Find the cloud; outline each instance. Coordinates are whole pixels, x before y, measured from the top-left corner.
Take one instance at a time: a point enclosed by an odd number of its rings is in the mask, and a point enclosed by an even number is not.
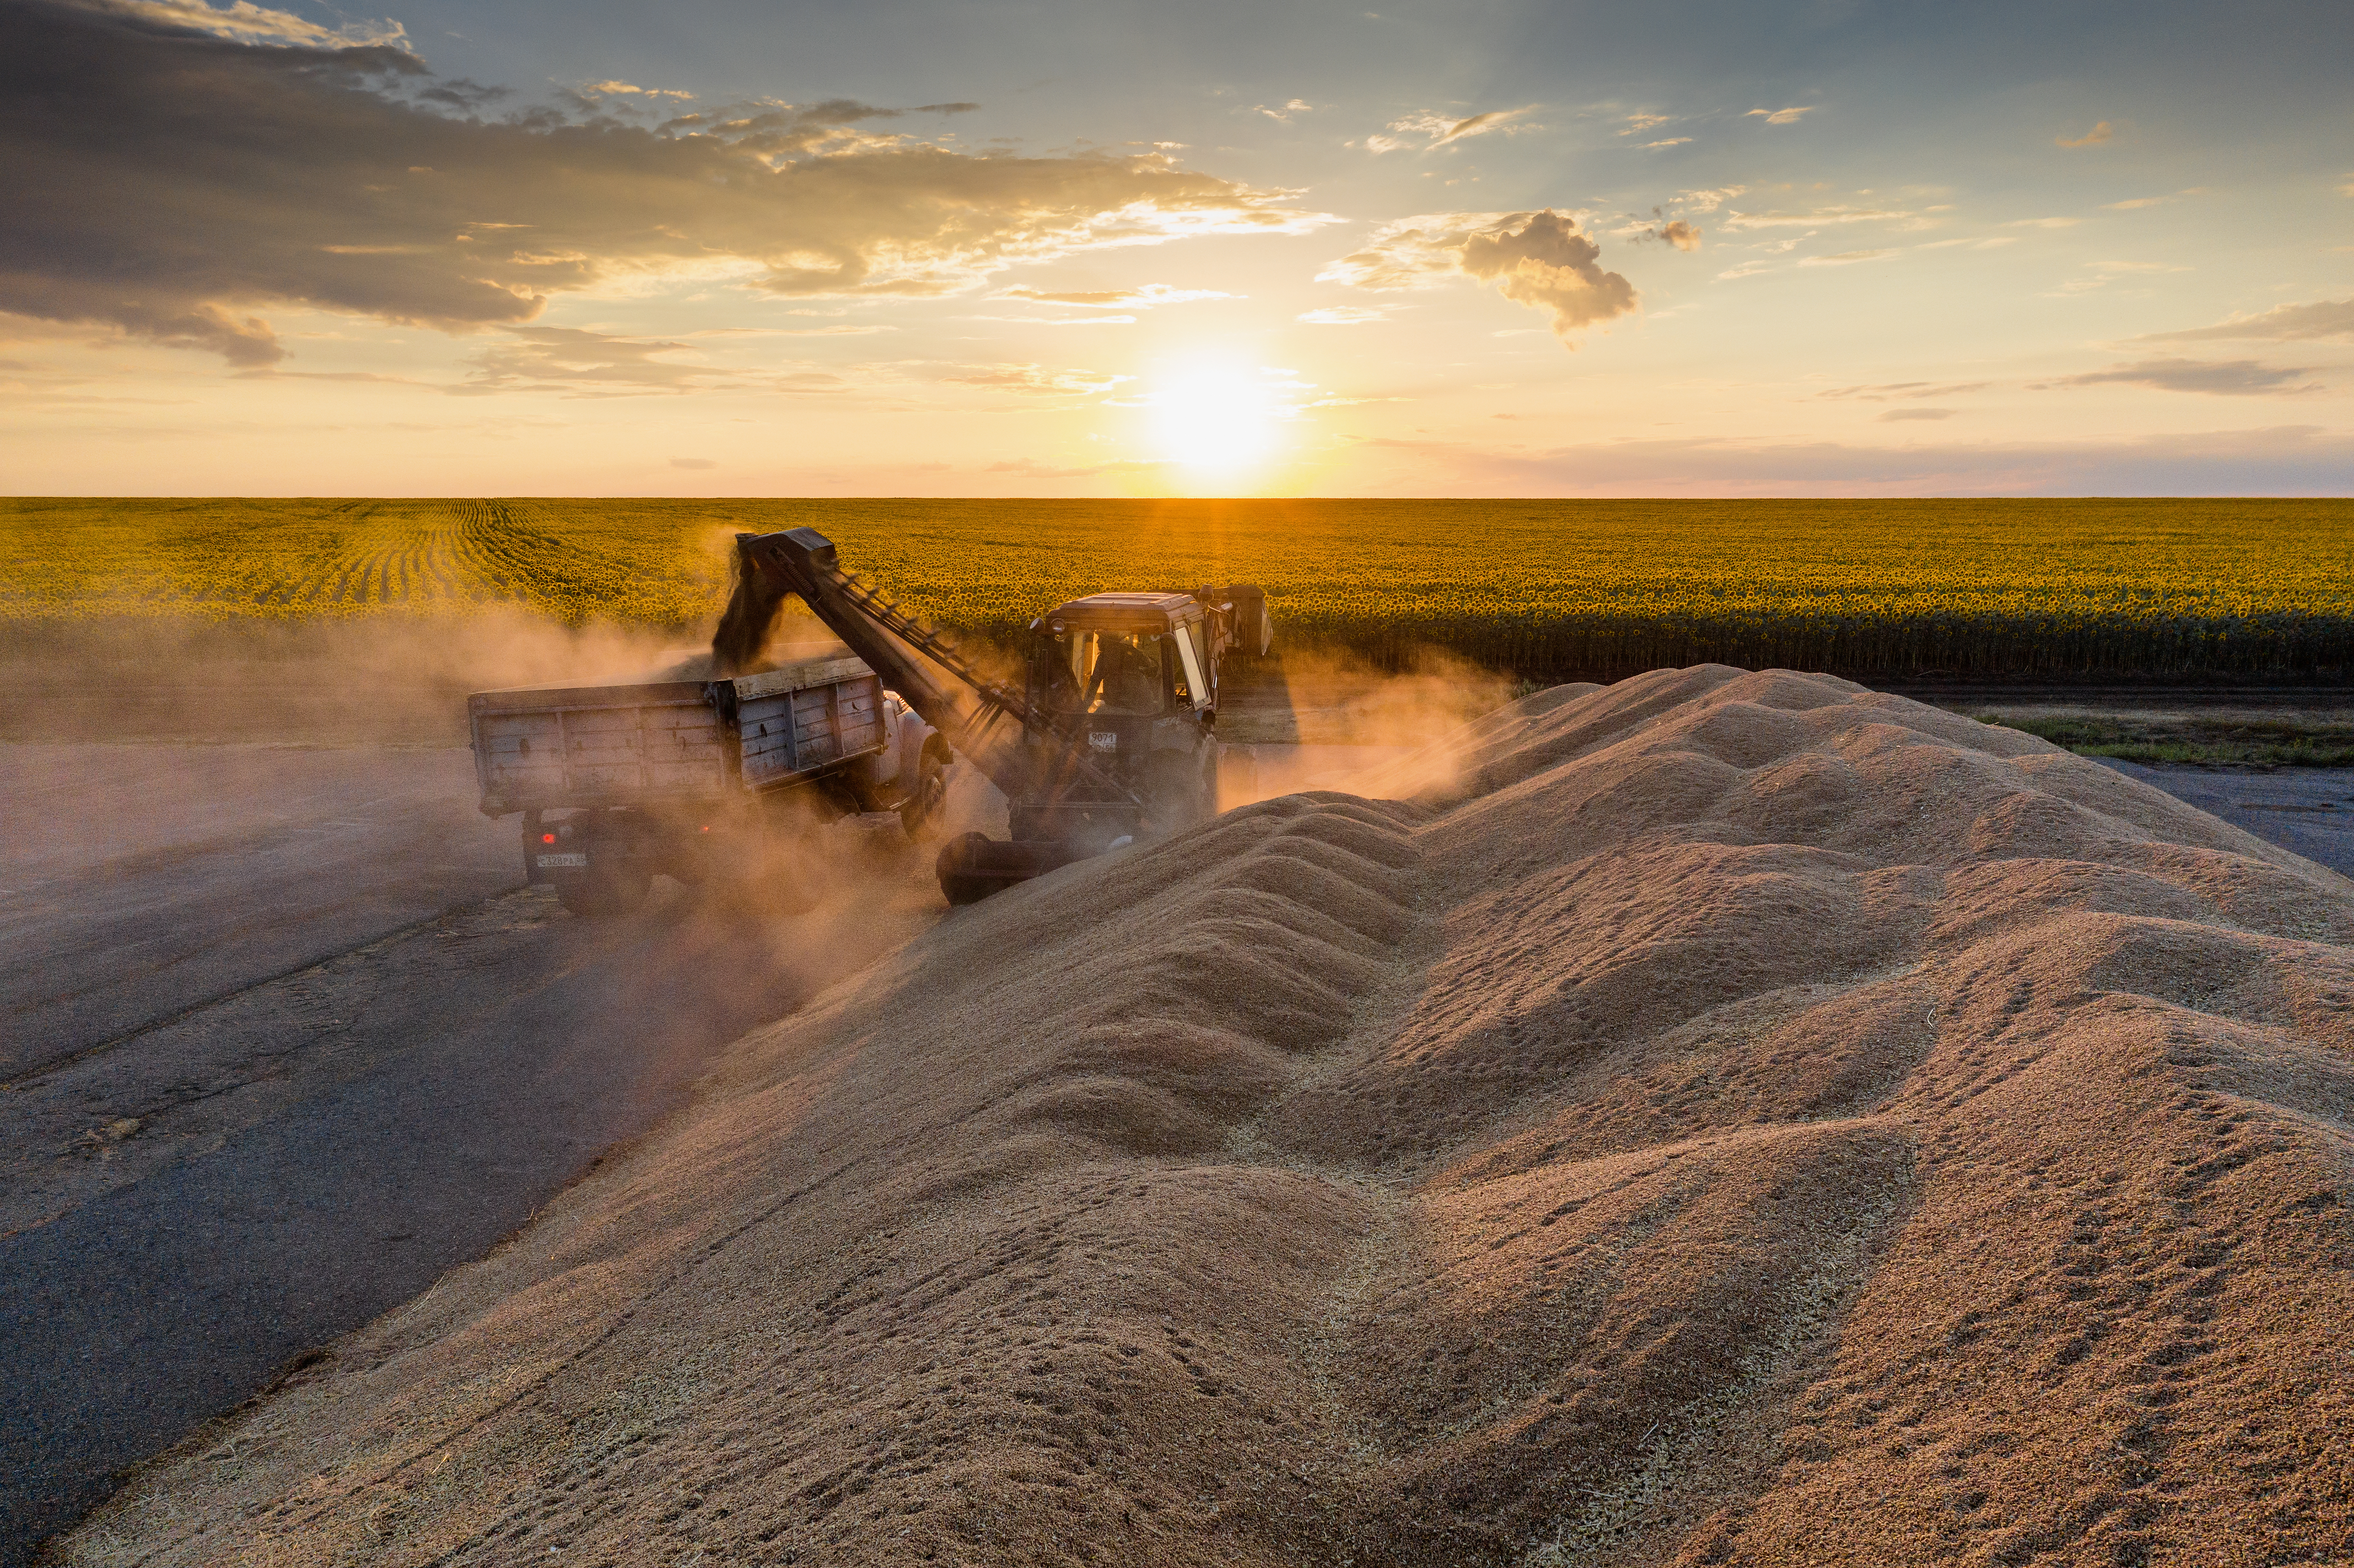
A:
[[[1693,139],[1689,137],[1676,137],[1646,143],[1640,145],[1645,149],[1662,149],[1689,143]]]
[[[676,90],[645,89],[616,79],[586,85],[578,90],[583,94],[597,97],[620,97],[641,96],[654,99],[690,101],[695,96],[693,92]]]
[[[2319,390],[2317,383],[2290,384],[2311,373],[2307,367],[2271,367],[2250,360],[2213,361],[2166,358],[2117,366],[2105,371],[2087,373],[2033,385],[2036,389],[2055,389],[2112,384],[2135,385],[2160,390],[2228,396],[2295,396]]]
[[[2009,220],[2003,227],[2017,228],[2062,228],[2078,226],[2083,221],[2080,217],[2063,216],[2016,220]]]
[[[285,12],[239,0],[220,9],[197,0],[62,0],[72,9],[248,44],[334,48],[353,47],[387,47],[406,49],[405,29],[399,23],[385,20],[331,28]]]
[[[1344,306],[1318,308],[1299,314],[1295,319],[1304,324],[1334,325],[1363,324],[1389,319],[1386,313],[1377,310]]]
[[[2115,136],[2115,127],[2111,122],[2100,121],[2082,137],[2070,139],[2063,136],[2055,138],[2055,144],[2064,148],[2081,148],[2107,143]]]
[[[1325,221],[1271,194],[1182,168],[1165,155],[970,154],[887,132],[907,111],[843,101],[722,107],[648,124],[542,108],[486,121],[448,99],[478,104],[489,90],[440,81],[405,49],[248,6],[223,12],[157,0],[14,0],[0,7],[0,179],[10,207],[0,234],[0,312],[100,326],[259,366],[284,356],[261,311],[292,303],[459,332],[525,324],[557,293],[650,276],[693,274],[779,295],[932,296],[970,289],[1005,268],[1094,248],[1161,243],[1191,235],[1303,232]]]
[[[1878,401],[1956,397],[1987,389],[1990,383],[1949,383],[1907,382],[1893,384],[1861,385],[1829,389],[1817,395],[1822,397]]]
[[[1702,232],[1684,219],[1669,220],[1656,228],[1641,227],[1637,229],[1634,237],[1638,242],[1649,241],[1668,244],[1680,250],[1695,253],[1702,247]]]
[[[1483,112],[1462,118],[1447,117],[1426,111],[1409,115],[1391,122],[1388,129],[1401,134],[1396,137],[1377,134],[1366,137],[1364,145],[1375,154],[1398,150],[1412,144],[1402,137],[1418,136],[1424,139],[1425,151],[1501,130],[1517,129],[1511,123],[1530,111],[1533,105],[1515,109]]]
[[[1034,364],[1003,364],[987,366],[963,368],[960,373],[940,376],[945,382],[1044,396],[1084,396],[1102,394],[1133,376],[1079,369],[1048,370]]]
[[[1713,189],[1687,190],[1679,193],[1675,204],[1694,211],[1708,212],[1715,210],[1728,201],[1745,194],[1748,188],[1740,185]]]
[[[1900,253],[1894,249],[1872,249],[1825,255],[1809,256],[1800,259],[1797,265],[1804,267],[1843,266],[1884,259]]]
[[[2253,315],[2235,317],[2212,326],[2145,335],[2135,342],[2181,342],[2209,340],[2268,340],[2282,341],[2354,337],[2354,298],[2342,301],[2285,305]]]
[[[1795,123],[1819,105],[1808,105],[1785,108],[1772,111],[1762,109],[1751,110],[1744,117],[1764,117],[1767,125],[1782,125]]]
[[[1094,291],[1044,291],[1028,288],[1010,288],[997,291],[996,297],[1094,309],[1141,309],[1207,300],[1229,300],[1247,297],[1214,290],[1184,290],[1158,282],[1129,289]]]
[[[1625,126],[1616,133],[1623,137],[1646,132],[1670,122],[1673,117],[1665,114],[1648,112],[1639,112],[1627,116]]]
[[[1721,221],[1723,228],[1744,230],[1778,228],[1815,228],[1858,223],[1895,222],[1910,218],[1914,216],[1908,210],[1876,207],[1852,207],[1844,205],[1807,210],[1747,213],[1735,210]]]
[[[1313,111],[1313,105],[1296,98],[1278,107],[1270,107],[1264,105],[1256,105],[1251,111],[1264,116],[1281,123],[1288,123],[1295,116]]]
[[[1566,344],[1576,330],[1629,313],[1638,303],[1637,292],[1623,276],[1600,269],[1598,246],[1576,230],[1575,217],[1548,209],[1535,212],[1432,215],[1404,219],[1378,229],[1363,249],[1329,265],[1317,279],[1379,291],[1426,288],[1462,275],[1495,284],[1506,298],[1550,314],[1554,332]]]
[[[1945,408],[1905,408],[1886,410],[1876,417],[1882,422],[1904,421],[1940,421],[1954,417],[1956,410]]]
[[[473,369],[463,384],[449,389],[467,396],[518,390],[558,390],[575,396],[684,392],[701,387],[728,384],[732,378],[705,364],[682,364],[660,356],[697,351],[684,342],[624,337],[573,328],[519,327],[474,356]]]

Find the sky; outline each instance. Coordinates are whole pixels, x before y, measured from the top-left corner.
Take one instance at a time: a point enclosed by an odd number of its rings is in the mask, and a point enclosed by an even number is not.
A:
[[[1394,495],[2348,494],[2354,483],[2354,9],[2337,0],[2243,4],[1728,0],[1134,4],[1129,0],[360,0],[354,9],[292,0],[0,0],[0,487],[14,494]]]

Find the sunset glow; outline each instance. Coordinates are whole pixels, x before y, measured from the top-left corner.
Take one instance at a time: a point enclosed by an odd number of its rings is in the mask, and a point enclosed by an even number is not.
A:
[[[1461,494],[2343,492],[2354,474],[2354,154],[2342,122],[2343,7],[1974,8],[1891,13],[1702,4],[1669,12],[1446,5],[1410,11],[1014,7],[905,0],[878,14],[694,0],[658,30],[613,3],[401,1],[384,15],[188,0],[18,0],[5,11],[0,135],[13,206],[0,287],[0,450],[16,491],[299,493]]]

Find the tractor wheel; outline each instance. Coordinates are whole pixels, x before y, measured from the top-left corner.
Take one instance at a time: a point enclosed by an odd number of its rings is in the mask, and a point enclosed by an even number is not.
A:
[[[984,833],[967,832],[943,846],[936,862],[936,874],[944,895],[952,907],[974,904],[1000,888],[1002,883],[981,871],[981,863],[991,842]]]

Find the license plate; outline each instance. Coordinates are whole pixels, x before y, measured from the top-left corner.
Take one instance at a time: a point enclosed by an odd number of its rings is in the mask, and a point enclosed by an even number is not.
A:
[[[1119,737],[1116,732],[1090,732],[1087,738],[1090,747],[1096,750],[1106,751],[1117,749]]]
[[[535,858],[535,864],[539,869],[562,868],[587,868],[589,857],[584,853],[539,853]]]

